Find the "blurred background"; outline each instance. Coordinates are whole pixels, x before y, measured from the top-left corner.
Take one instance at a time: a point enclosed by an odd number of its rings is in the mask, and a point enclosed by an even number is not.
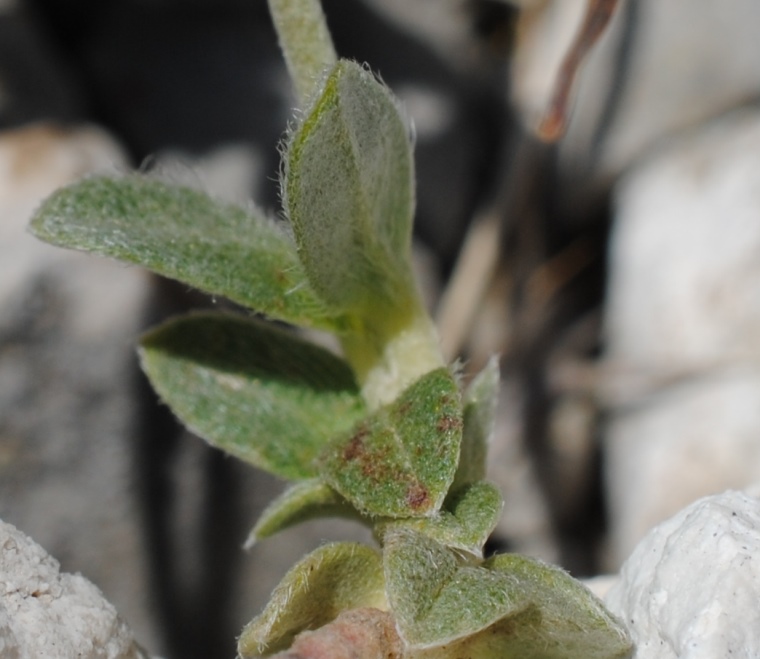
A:
[[[490,476],[505,492],[505,511],[488,551],[518,551],[559,563],[579,577],[615,572],[647,529],[701,495],[760,482],[760,39],[760,5],[750,0],[622,0],[612,24],[586,63],[576,89],[568,135],[552,146],[533,137],[560,63],[586,9],[582,0],[323,0],[339,54],[369,64],[398,95],[415,124],[418,185],[415,252],[421,285],[439,325],[445,353],[471,375],[498,353],[502,370],[502,401],[489,464]],[[172,313],[222,303],[132,268],[42,245],[24,232],[35,205],[55,188],[91,172],[155,171],[223,198],[278,211],[278,145],[295,105],[264,0],[0,0],[0,517],[33,537],[69,571],[81,572],[101,588],[152,652],[169,658],[234,657],[234,639],[294,560],[326,539],[367,537],[350,523],[309,523],[243,552],[249,528],[283,483],[225,457],[183,432],[155,399],[137,369],[133,347],[141,331]]]

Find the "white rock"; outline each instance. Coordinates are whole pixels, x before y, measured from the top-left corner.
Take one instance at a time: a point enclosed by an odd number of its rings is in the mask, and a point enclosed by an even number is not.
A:
[[[617,209],[611,244],[610,294],[606,321],[611,351],[648,366],[661,364],[690,366],[725,359],[727,351],[742,356],[760,351],[760,261],[756,258],[760,245],[760,199],[756,193],[760,182],[760,110],[730,114],[668,146],[640,164],[617,185],[615,196]]]
[[[616,568],[647,530],[701,496],[733,488],[742,488],[760,479],[760,336],[760,198],[760,111],[732,114],[665,148],[622,179],[616,191],[617,211],[611,241],[610,274],[605,321],[607,359],[614,376],[602,393],[613,400],[604,440],[606,479],[609,499],[611,568]]]
[[[41,547],[10,524],[0,522],[0,657],[21,659],[69,659],[73,657],[84,659],[139,659],[146,656],[135,642],[130,630],[95,586],[80,575],[60,573],[58,562],[47,554]]]
[[[607,425],[605,436],[605,476],[610,514],[610,567],[617,567],[649,529],[698,498],[730,488],[740,488],[760,478],[760,379],[756,373],[749,371],[722,374],[698,380],[652,397],[637,408],[616,411]]]
[[[760,544],[760,500],[740,492],[731,491],[699,500],[653,530],[638,546],[623,567],[620,580],[607,595],[607,605],[628,624],[636,645],[636,659],[755,659],[760,656]]]

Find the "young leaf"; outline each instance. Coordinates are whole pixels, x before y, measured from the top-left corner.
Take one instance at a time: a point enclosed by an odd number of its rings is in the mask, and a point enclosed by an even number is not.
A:
[[[225,313],[201,313],[172,320],[147,334],[142,341],[140,351],[142,365],[158,394],[188,427],[214,445],[252,464],[285,478],[302,479],[316,476],[314,458],[334,435],[346,433],[364,414],[364,407],[350,369],[341,359],[283,329],[252,319]]]
[[[319,548],[307,556],[291,569],[276,588],[263,612],[245,627],[238,643],[238,652],[242,658],[255,657],[263,653],[272,653],[289,647],[294,637],[302,631],[316,629],[332,621],[342,611],[362,607],[386,608],[382,562],[379,552],[364,545],[353,543],[332,543]]]
[[[320,517],[342,517],[365,521],[353,506],[320,479],[312,479],[294,484],[284,492],[265,509],[246,542],[246,548],[250,548],[258,541],[299,523]]]
[[[495,527],[503,505],[503,500],[497,487],[484,481],[460,489],[456,496],[446,500],[445,507],[436,516],[428,518],[415,518],[382,522],[376,525],[375,532],[381,539],[385,534],[400,528],[412,529],[448,547],[461,550],[481,558],[483,545]]]
[[[535,559],[515,554],[496,555],[483,565],[488,569],[508,576],[515,582],[515,587],[529,593],[541,613],[540,625],[526,630],[521,644],[525,649],[523,656],[543,656],[559,659],[609,659],[628,656],[632,647],[630,639],[622,623],[606,610],[602,602],[581,583],[558,567],[549,565]],[[512,640],[517,640],[518,634]]]
[[[488,443],[493,432],[499,388],[500,376],[498,358],[492,357],[482,371],[474,378],[465,392],[463,404],[464,408],[463,415],[464,425],[460,461],[451,490],[454,494],[464,485],[477,482],[485,478]]]
[[[299,252],[311,284],[329,305],[356,315],[386,322],[388,312],[406,314],[410,301],[416,302],[410,263],[411,226],[413,211],[413,164],[407,128],[388,89],[367,70],[353,62],[340,60],[326,80],[322,94],[290,139],[285,159],[284,198],[286,210],[292,222]]]
[[[477,565],[463,562],[450,550],[431,539],[406,528],[388,534],[384,555],[386,586],[389,603],[396,616],[400,633],[410,646],[409,659],[458,659],[463,656],[490,659],[513,657],[529,659],[621,659],[631,652],[631,642],[624,628],[585,587],[560,569],[520,555],[501,555]]]
[[[45,200],[33,217],[30,228],[38,238],[60,246],[93,252],[143,266],[161,275],[184,282],[206,292],[223,296],[274,318],[300,325],[335,329],[339,324],[308,284],[293,243],[272,221],[247,209],[215,201],[201,192],[136,175],[121,178],[99,177],[90,178],[60,189]]]
[[[350,435],[330,443],[321,459],[322,477],[361,512],[369,516],[416,517],[433,515],[441,507],[456,470],[462,431],[461,406],[457,385],[448,369],[440,368],[427,374],[405,390],[397,400],[367,417],[353,428]]]
[[[476,657],[480,659],[501,659],[505,657],[519,657],[523,659],[623,659],[631,656],[632,643],[625,629],[584,586],[560,569],[523,556],[509,554],[498,556],[485,563],[484,567],[509,579],[510,588],[526,594],[532,602],[532,606],[518,615],[505,618],[480,633],[443,646],[408,653],[408,659],[459,659],[463,657]]]
[[[444,645],[486,629],[503,618],[516,615],[531,606],[531,593],[512,588],[512,579],[507,575],[462,560],[455,552],[423,534],[407,529],[399,529],[386,535],[384,551],[384,564],[387,594],[391,609],[396,615],[400,636],[414,649]]]

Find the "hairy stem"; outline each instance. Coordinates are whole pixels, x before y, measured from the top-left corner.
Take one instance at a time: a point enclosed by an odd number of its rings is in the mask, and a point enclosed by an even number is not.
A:
[[[441,352],[436,329],[428,315],[415,299],[415,309],[399,323],[374,340],[368,335],[344,337],[342,344],[345,354],[355,372],[362,388],[362,394],[370,409],[376,409],[395,400],[405,389],[423,375],[444,365],[445,361]]]
[[[325,71],[333,66],[338,60],[319,0],[269,0],[270,11],[276,28],[281,48],[284,54],[289,73],[294,84],[299,101],[302,106],[312,95],[315,85],[321,78]]]

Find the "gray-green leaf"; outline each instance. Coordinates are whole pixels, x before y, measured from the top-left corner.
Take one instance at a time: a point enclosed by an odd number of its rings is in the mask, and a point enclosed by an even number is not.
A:
[[[409,387],[393,402],[367,417],[353,428],[350,435],[330,443],[321,459],[323,469],[321,476],[362,513],[372,516],[403,517],[433,516],[440,508],[453,479],[458,459],[462,428],[461,405],[457,384],[448,369],[440,368],[426,374]]]
[[[288,479],[312,478],[316,475],[314,459],[332,437],[345,434],[364,414],[364,407],[351,371],[342,360],[323,349],[301,339],[291,332],[254,319],[223,313],[198,313],[172,320],[147,334],[142,341],[140,352],[143,367],[159,395],[188,427],[214,445],[256,466]]]
[[[447,499],[443,509],[435,516],[427,518],[415,518],[382,522],[376,525],[376,534],[381,538],[387,533],[399,528],[407,528],[412,529],[448,547],[470,553],[477,557],[482,557],[483,546],[495,527],[503,505],[503,500],[498,488],[490,483],[483,481],[461,488],[456,495]]]
[[[465,656],[475,659],[624,659],[631,656],[633,646],[630,638],[622,623],[607,612],[602,603],[581,584],[560,569],[523,556],[510,554],[498,556],[485,563],[484,567],[509,579],[511,589],[526,594],[532,603],[529,608],[516,615],[507,617],[475,635],[438,647],[410,652],[407,659],[460,659]]]
[[[418,649],[444,645],[479,632],[504,618],[524,611],[532,605],[531,594],[512,587],[512,580],[505,574],[486,569],[476,563],[465,561],[453,551],[421,533],[405,528],[386,534],[384,556],[386,586],[389,603],[396,616],[399,632],[410,647]]]
[[[31,222],[31,231],[41,239],[60,246],[92,252],[143,266],[159,274],[181,281],[206,292],[223,296],[274,318],[302,325],[333,329],[340,324],[316,295],[308,282],[291,239],[270,220],[250,210],[219,202],[198,191],[136,175],[121,178],[101,177],[89,178],[56,191],[38,209]]]
[[[241,657],[246,658],[275,652],[289,647],[294,637],[302,631],[316,629],[330,622],[342,611],[359,607],[386,608],[382,562],[379,552],[364,545],[353,543],[332,543],[319,548],[307,556],[290,570],[274,591],[264,611],[246,626],[238,642],[238,651]]]
[[[482,480],[486,474],[486,460],[489,440],[493,432],[499,391],[500,375],[498,358],[492,357],[484,368],[476,376],[465,391],[463,403],[464,409],[463,415],[464,425],[460,460],[452,490],[455,494],[461,486]]]
[[[320,479],[313,479],[293,484],[266,508],[250,534],[246,544],[247,549],[259,541],[287,528],[309,520],[321,517],[341,517],[366,521],[350,503]]]
[[[540,612],[540,620],[534,625],[526,625],[518,631],[513,628],[500,645],[504,654],[491,655],[501,657],[509,651],[516,656],[546,659],[615,659],[629,656],[633,645],[623,624],[608,611],[600,600],[585,586],[559,567],[549,565],[535,559],[515,554],[496,555],[484,563],[484,567],[509,577],[514,583],[513,587],[528,594]]]
[[[411,228],[414,202],[413,183],[413,162],[407,128],[389,91],[368,70],[353,62],[340,60],[328,77],[321,96],[290,138],[285,160],[285,206],[292,223],[299,252],[310,281],[317,292],[332,306],[357,316],[385,320],[389,310],[404,310],[415,295],[410,262]]]
[[[452,551],[429,538],[407,528],[388,534],[384,553],[386,584],[389,603],[396,616],[399,631],[410,647],[409,659],[458,659],[466,656],[475,659],[621,659],[629,656],[632,646],[626,630],[588,589],[561,569],[527,557],[512,554],[497,556],[479,564],[464,561]]]

